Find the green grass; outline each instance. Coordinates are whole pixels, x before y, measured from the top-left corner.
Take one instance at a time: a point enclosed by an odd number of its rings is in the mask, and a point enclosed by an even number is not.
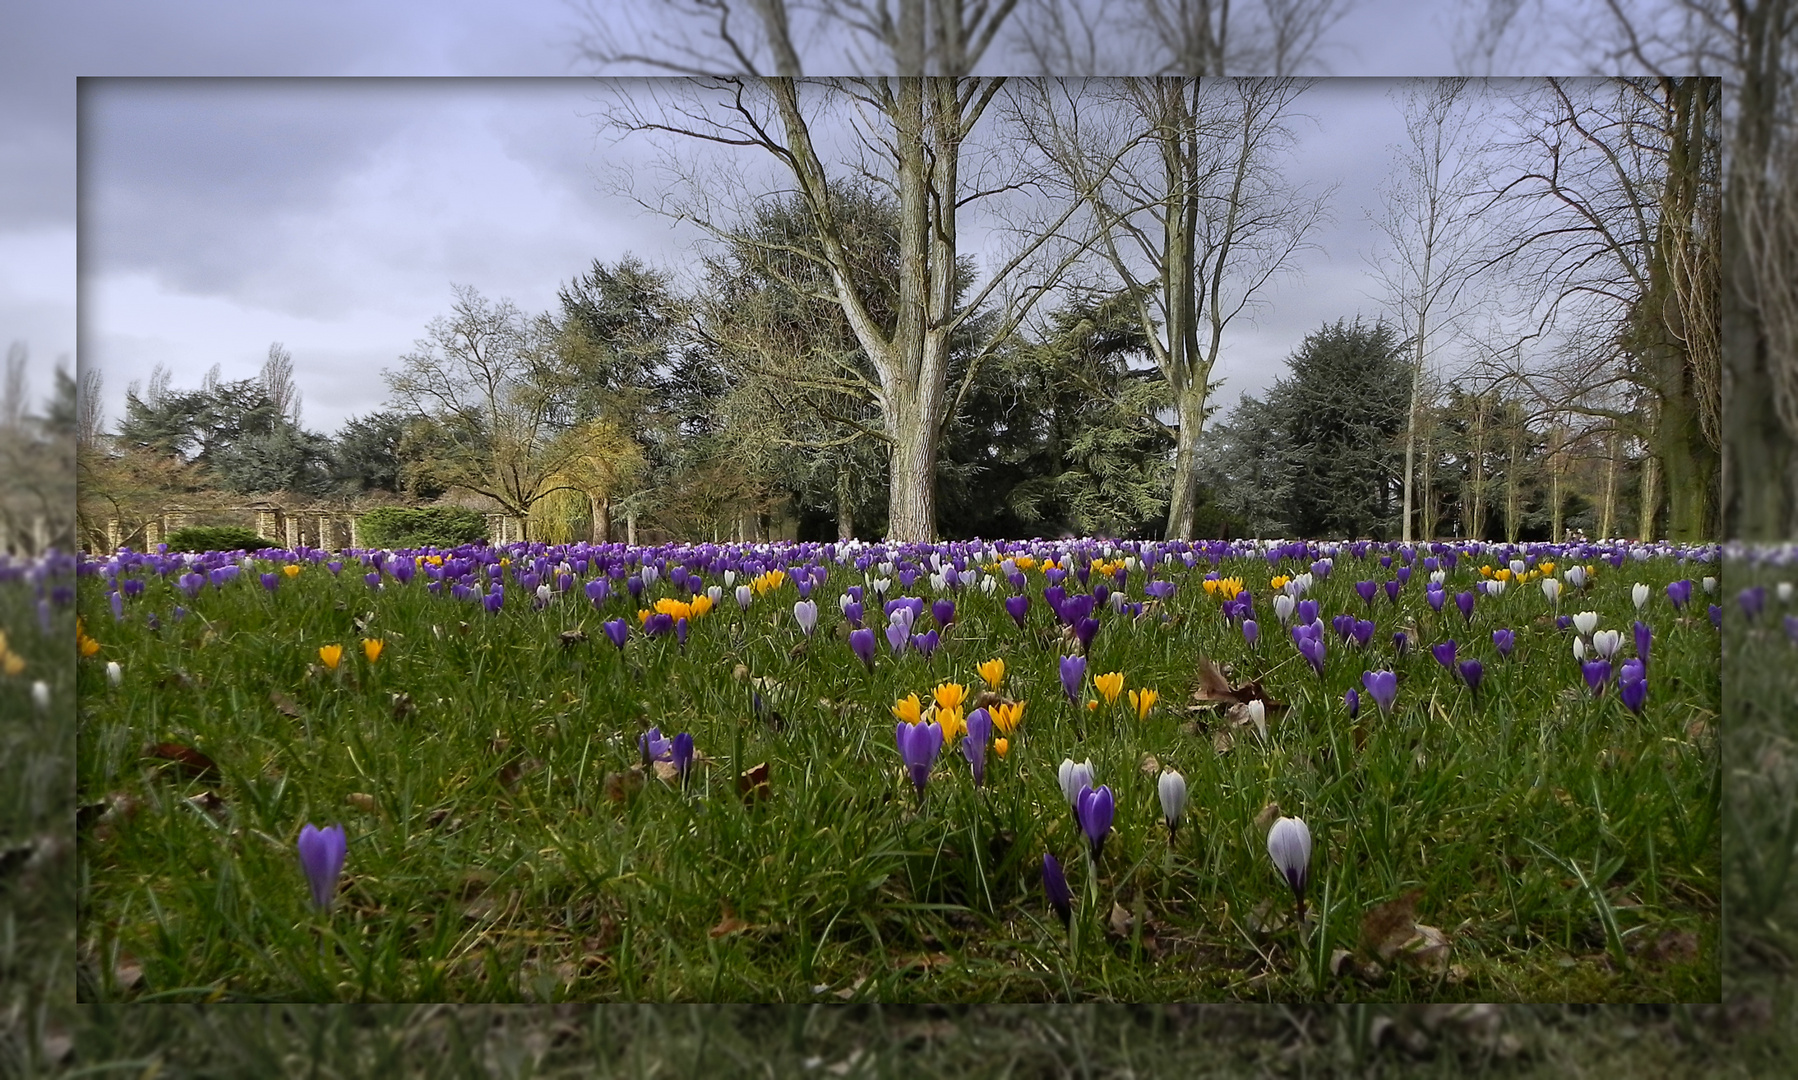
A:
[[[1134,1001],[1704,1001],[1719,995],[1719,639],[1701,610],[1676,619],[1661,586],[1704,570],[1659,559],[1601,568],[1587,598],[1562,597],[1562,611],[1594,610],[1627,636],[1634,580],[1654,587],[1650,706],[1636,718],[1611,693],[1592,701],[1542,594],[1532,584],[1480,602],[1470,630],[1451,604],[1435,616],[1414,579],[1394,611],[1381,596],[1369,658],[1334,636],[1321,682],[1278,629],[1262,560],[1229,565],[1255,593],[1264,640],[1251,652],[1190,574],[1168,607],[1171,624],[1106,617],[1089,665],[1162,693],[1147,721],[1060,703],[1057,639],[1033,572],[1030,626],[1020,635],[995,599],[964,592],[945,648],[863,669],[836,634],[843,567],[814,595],[823,614],[817,637],[801,648],[790,582],[739,616],[731,600],[695,624],[687,648],[634,635],[621,656],[603,636],[598,615],[576,589],[539,613],[513,593],[498,616],[406,586],[371,593],[353,563],[337,579],[316,565],[267,594],[252,575],[190,602],[157,576],[115,625],[98,577],[83,578],[79,607],[102,650],[80,664],[78,800],[138,805],[83,832],[79,843],[80,995],[84,1001],[379,1000]],[[1004,657],[1009,691],[1029,700],[1020,734],[977,791],[959,754],[945,750],[921,807],[900,772],[889,705],[949,678],[977,686],[976,663]],[[1367,911],[1418,889],[1417,917],[1452,943],[1443,968],[1392,963],[1379,981],[1330,973],[1332,951],[1356,948]],[[1185,711],[1201,654],[1231,663],[1293,708],[1271,720],[1267,745],[1243,728],[1226,755],[1213,748],[1214,717]],[[1255,819],[1269,801],[1308,820],[1315,840],[1309,928],[1260,924],[1291,909]],[[707,761],[687,796],[659,782],[617,803],[604,784],[636,759],[636,736],[650,725],[692,732]],[[1117,823],[1094,878],[1054,774],[1063,756],[1088,757],[1118,797]],[[351,838],[344,887],[332,913],[313,912],[292,845],[303,823],[343,822]],[[1368,666],[1400,671],[1400,705],[1389,718],[1366,702],[1359,748],[1340,698]],[[1185,773],[1193,801],[1170,849],[1144,753]],[[1386,574],[1344,556],[1314,591],[1324,615],[1364,611],[1351,583]],[[219,762],[219,781],[183,780],[138,756],[159,741],[193,745]],[[1079,906],[1071,939],[1048,909],[1038,882],[1044,850],[1066,864]],[[1488,669],[1477,697],[1436,664],[1426,645],[1452,635]],[[735,790],[738,771],[768,762],[770,797],[747,806]],[[737,668],[780,685],[765,692],[781,722],[757,717]],[[1498,661],[1489,631],[1515,628],[1516,654]],[[1418,646],[1400,660],[1389,637],[1414,622]],[[387,651],[371,666],[356,647],[361,636],[381,636]],[[316,650],[345,644],[340,671],[323,670]],[[1108,932],[1114,906],[1134,919],[1126,934]],[[123,685],[108,687],[105,661],[122,663]],[[1475,580],[1464,559],[1450,593]]]

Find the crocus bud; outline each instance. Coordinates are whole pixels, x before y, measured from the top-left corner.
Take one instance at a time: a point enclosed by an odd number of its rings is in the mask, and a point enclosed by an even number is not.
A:
[[[1290,886],[1302,916],[1312,845],[1309,829],[1303,819],[1281,816],[1270,829],[1268,836],[1268,851],[1277,870]]]
[[[106,672],[108,683],[113,687],[119,687],[122,683],[122,668],[118,661],[109,661],[106,666]]]
[[[1042,874],[1045,891],[1052,906],[1065,926],[1071,924],[1071,893],[1061,866],[1052,854],[1044,853]]]
[[[1093,769],[1090,760],[1078,763],[1065,758],[1058,768],[1059,784],[1071,808],[1075,805],[1081,789],[1092,785]]]
[[[1187,786],[1182,774],[1173,770],[1162,770],[1158,780],[1158,793],[1171,838],[1178,825],[1179,820],[1186,804],[1188,795]]]
[[[314,904],[321,909],[330,907],[347,854],[347,841],[342,825],[332,825],[320,830],[308,822],[301,830],[297,845],[302,867],[307,878]]]
[[[1632,588],[1632,600],[1639,613],[1645,607],[1650,597],[1650,588],[1646,583],[1636,582]]]
[[[1585,611],[1577,614],[1573,617],[1573,623],[1576,630],[1583,637],[1590,637],[1597,625],[1599,615],[1594,611]]]
[[[1255,727],[1260,738],[1265,742],[1267,736],[1265,704],[1259,699],[1252,699],[1244,705],[1248,718]]]

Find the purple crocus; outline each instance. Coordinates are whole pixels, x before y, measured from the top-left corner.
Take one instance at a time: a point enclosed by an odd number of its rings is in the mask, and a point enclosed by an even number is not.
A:
[[[1352,688],[1344,694],[1344,702],[1351,720],[1357,719],[1360,704],[1360,697],[1357,691]]]
[[[1408,635],[1404,631],[1394,632],[1392,639],[1393,647],[1396,655],[1403,658],[1408,652],[1410,643]]]
[[[1065,927],[1071,925],[1071,893],[1061,866],[1052,853],[1045,853],[1042,866],[1042,875],[1045,892],[1049,900]]]
[[[1298,650],[1305,659],[1320,677],[1323,673],[1327,648],[1321,635],[1308,635],[1297,643]]]
[[[943,744],[941,724],[935,722],[912,724],[899,721],[896,726],[896,739],[899,751],[920,799],[923,798],[931,770]]]
[[[1612,670],[1611,662],[1603,658],[1584,662],[1582,666],[1582,673],[1589,690],[1595,695],[1602,694],[1604,688],[1611,676]]]
[[[1798,645],[1798,616],[1790,615],[1785,615],[1783,622],[1784,627],[1789,639],[1793,644]]]
[[[664,612],[657,612],[650,615],[645,622],[643,628],[646,635],[653,638],[667,634],[674,629],[674,619],[671,614]]]
[[[1364,580],[1356,583],[1354,588],[1367,605],[1371,606],[1378,593],[1379,585],[1375,580]]]
[[[686,788],[690,771],[695,755],[694,740],[690,733],[682,732],[673,737],[671,752],[671,759],[677,771],[681,787]]]
[[[378,590],[382,588],[382,574],[378,571],[372,571],[364,576],[364,581],[371,589]]]
[[[689,631],[689,620],[685,617],[681,617],[674,622],[673,631],[679,644],[683,650],[687,642]]]
[[[1087,662],[1085,656],[1065,656],[1060,659],[1060,675],[1061,683],[1070,702],[1078,704],[1080,689],[1085,677]]]
[[[1483,676],[1483,665],[1478,659],[1469,659],[1458,664],[1458,669],[1461,676],[1471,690],[1477,692]]]
[[[639,749],[645,767],[652,765],[655,761],[672,761],[674,744],[672,739],[664,737],[657,726],[650,729],[639,737]]]
[[[620,651],[624,648],[629,633],[627,620],[621,618],[615,618],[604,623],[603,628],[607,636]]]
[[[331,904],[347,856],[347,839],[342,825],[332,825],[320,830],[308,822],[300,831],[297,847],[303,870],[307,878],[314,904],[318,908],[326,910]]]
[[[842,606],[842,611],[845,619],[852,627],[861,627],[864,615],[864,608],[861,602],[852,601]]]
[[[1708,616],[1714,628],[1720,628],[1722,613],[1721,605],[1711,604],[1708,609]]]
[[[991,740],[993,723],[987,708],[978,708],[969,713],[965,721],[967,733],[961,741],[963,753],[971,765],[975,786],[983,786],[987,747]]]
[[[491,591],[483,595],[482,600],[483,605],[489,613],[498,613],[504,605],[504,586],[496,582],[491,586]]]
[[[872,671],[875,656],[876,642],[873,630],[869,628],[861,628],[851,631],[849,638],[849,644],[852,651],[864,664],[868,669]]]
[[[1145,584],[1144,591],[1146,595],[1155,599],[1165,601],[1172,597],[1176,589],[1175,582],[1155,580]]]
[[[938,630],[934,629],[924,634],[913,634],[909,643],[927,658],[931,657],[940,641]]]
[[[1318,601],[1311,599],[1297,601],[1296,612],[1297,621],[1301,623],[1311,623],[1317,620],[1319,612],[1319,606]]]
[[[890,623],[885,632],[889,644],[890,652],[895,656],[900,655],[904,650],[910,638],[909,628],[904,621],[895,621]]]
[[[1241,632],[1247,644],[1252,648],[1257,644],[1259,631],[1258,624],[1254,619],[1245,619],[1241,625]]]
[[[1351,636],[1358,646],[1365,648],[1370,642],[1376,627],[1374,622],[1370,620],[1355,620],[1351,628]]]
[[[264,573],[260,575],[261,584],[268,592],[273,592],[277,589],[279,582],[279,574],[272,573]]]
[[[608,598],[610,590],[609,582],[604,577],[593,579],[585,584],[584,589],[585,594],[596,609],[600,607]]]
[[[1453,639],[1431,646],[1431,652],[1441,665],[1453,672],[1457,653],[1457,642]]]
[[[1103,785],[1096,790],[1088,787],[1082,789],[1077,798],[1076,813],[1083,832],[1087,838],[1095,862],[1101,855],[1105,839],[1111,829],[1115,812],[1115,800],[1109,785]]]
[[[1383,713],[1389,713],[1396,699],[1397,689],[1397,678],[1395,673],[1389,670],[1364,672],[1362,681],[1364,686],[1379,706]]]
[[[1647,693],[1647,682],[1645,678],[1637,678],[1632,680],[1620,681],[1619,688],[1619,698],[1633,713],[1640,714],[1645,704]]]
[[[1403,582],[1396,578],[1388,580],[1384,584],[1384,590],[1391,604],[1396,604],[1402,587]],[[1401,568],[1401,573],[1407,571],[1409,568]]]
[[[1307,824],[1301,819],[1281,816],[1271,827],[1268,836],[1268,848],[1271,860],[1292,891],[1302,920],[1312,846],[1311,836]]]
[[[1426,601],[1435,613],[1440,613],[1446,599],[1446,590],[1437,584],[1433,583],[1426,590]]]
[[[956,613],[956,607],[953,600],[945,598],[936,600],[931,603],[931,613],[938,626],[945,630],[955,621]]]
[[[1693,589],[1693,582],[1687,578],[1666,585],[1666,594],[1677,611],[1682,610],[1691,597]]]
[[[1738,603],[1746,619],[1752,622],[1757,619],[1763,610],[1766,590],[1764,586],[1754,586],[1742,589],[1738,595]]]
[[[1089,650],[1091,642],[1098,631],[1100,625],[1098,619],[1088,616],[1083,616],[1075,621],[1073,625],[1074,634],[1080,643],[1083,655]]]
[[[1515,639],[1514,631],[1507,628],[1493,630],[1492,637],[1495,647],[1501,658],[1508,658],[1514,649]]]
[[[1633,623],[1633,631],[1636,656],[1641,662],[1645,670],[1649,657],[1652,640],[1652,630],[1645,622],[1638,620]]]
[[[1455,603],[1469,623],[1471,620],[1475,604],[1475,594],[1471,591],[1464,591],[1456,594]]]
[[[1028,595],[1014,595],[1006,598],[1004,604],[1005,610],[1022,630],[1030,602]]]

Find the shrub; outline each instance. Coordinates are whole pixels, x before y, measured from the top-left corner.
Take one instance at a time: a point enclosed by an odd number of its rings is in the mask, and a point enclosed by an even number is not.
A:
[[[396,549],[426,547],[448,548],[487,540],[486,518],[478,511],[457,507],[436,507],[414,508],[385,507],[368,511],[359,518],[360,541],[367,547]]]
[[[170,550],[185,552],[254,550],[283,547],[279,542],[260,536],[255,530],[239,526],[192,526],[170,532],[166,540]]]

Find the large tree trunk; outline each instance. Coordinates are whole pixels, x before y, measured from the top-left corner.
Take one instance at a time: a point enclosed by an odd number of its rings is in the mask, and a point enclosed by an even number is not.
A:
[[[836,479],[836,498],[837,538],[839,542],[846,542],[854,538],[854,524],[850,466],[846,459],[839,462]]]
[[[1194,389],[1190,385],[1181,387],[1177,401],[1178,425],[1166,539],[1193,539],[1198,486],[1197,465],[1197,443],[1201,427],[1205,396],[1202,388]]]
[[[634,547],[637,543],[637,514],[634,507],[626,510],[626,543]]]
[[[1564,465],[1564,434],[1561,428],[1557,425],[1551,429],[1551,443],[1549,459],[1550,487],[1551,543],[1563,543],[1564,512],[1562,494],[1562,480]]]
[[[591,544],[607,544],[611,542],[610,497],[598,497],[590,495],[591,529]]]
[[[1603,493],[1597,539],[1610,539],[1614,537],[1619,444],[1620,432],[1613,428],[1607,441],[1605,484]]]
[[[1485,395],[1476,393],[1473,400],[1474,414],[1474,434],[1470,478],[1472,493],[1469,509],[1468,528],[1468,540],[1483,540],[1485,527],[1486,462],[1485,445]]]
[[[1649,541],[1654,539],[1654,525],[1659,505],[1658,474],[1658,459],[1651,453],[1644,457],[1640,479],[1640,500],[1637,532],[1639,541]]]
[[[1421,507],[1422,527],[1420,539],[1424,542],[1433,541],[1436,529],[1435,502],[1433,495],[1433,439],[1426,434],[1422,441],[1421,486]]]
[[[1506,483],[1506,511],[1505,534],[1507,543],[1516,544],[1520,530],[1521,484],[1522,459],[1521,446],[1522,434],[1518,425],[1511,428]]]

